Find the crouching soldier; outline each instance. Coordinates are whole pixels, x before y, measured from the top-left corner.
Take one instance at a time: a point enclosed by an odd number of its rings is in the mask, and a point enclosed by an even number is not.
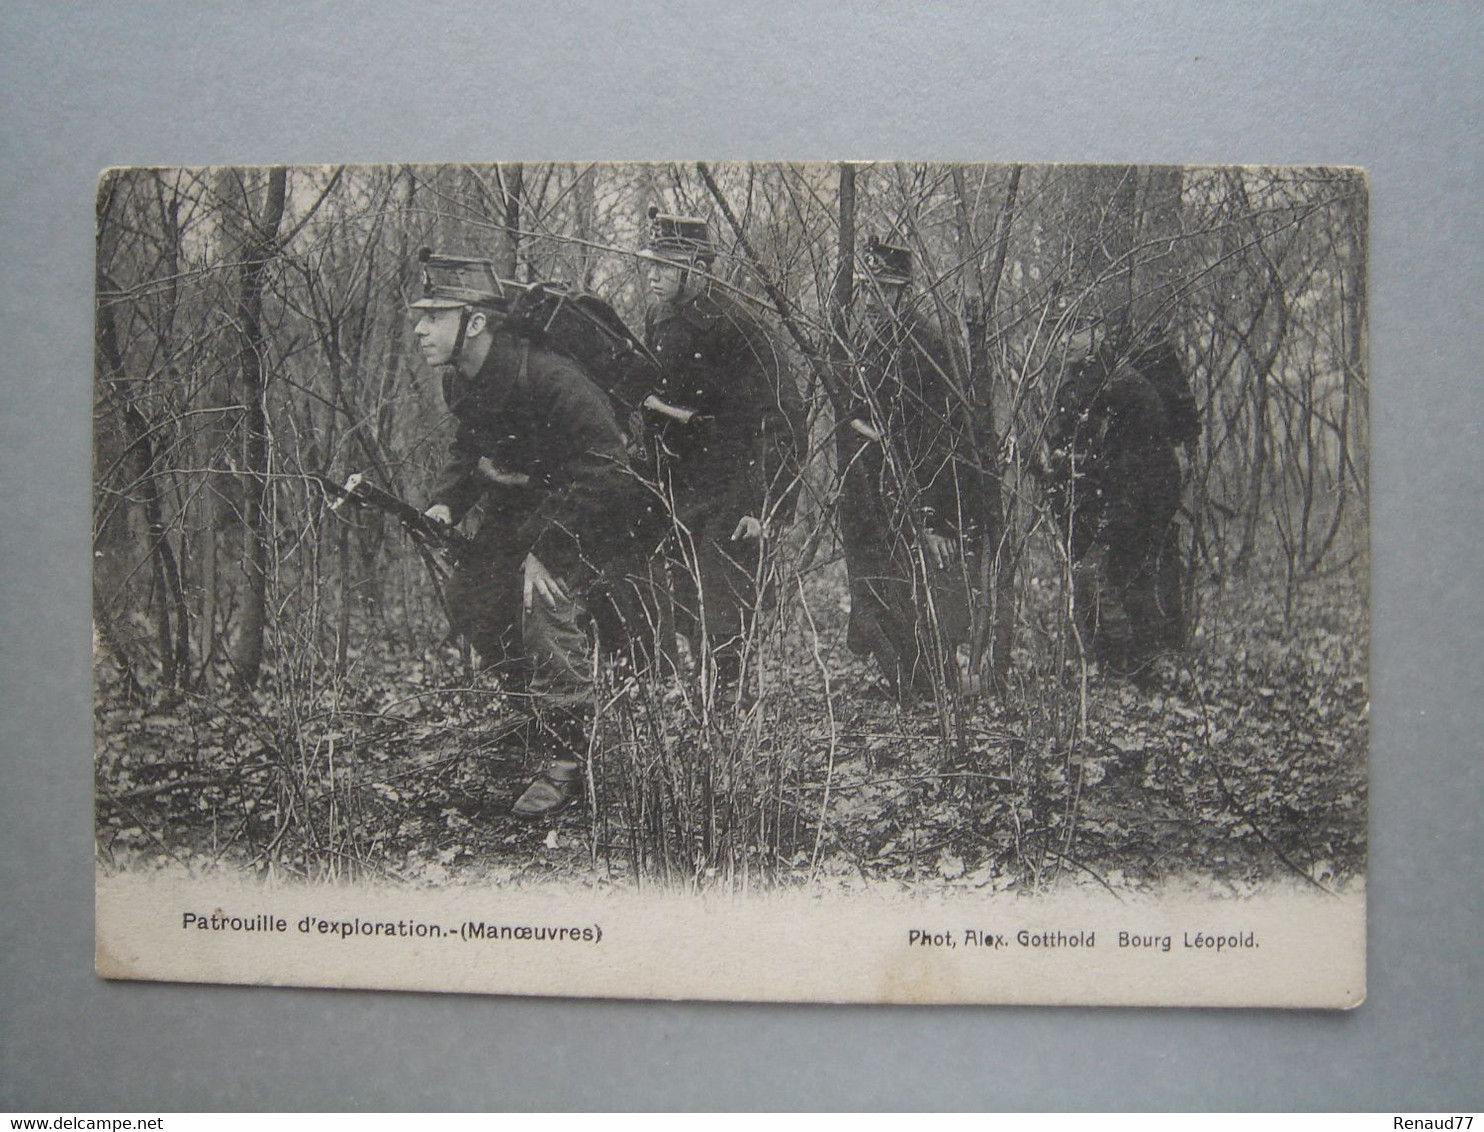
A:
[[[695,656],[709,655],[722,699],[740,694],[745,643],[757,601],[765,537],[791,521],[799,486],[799,454],[805,425],[801,398],[773,337],[755,317],[713,283],[710,273],[716,255],[705,220],[663,214],[651,207],[649,236],[643,253],[648,262],[651,305],[646,318],[646,342],[661,366],[652,389],[628,391],[624,397],[642,410],[648,468],[669,508],[671,525],[663,548],[680,629],[690,632]]]
[[[483,519],[446,592],[453,625],[468,638],[483,660],[529,694],[536,719],[533,743],[545,757],[542,771],[514,804],[513,813],[524,818],[558,813],[580,798],[594,702],[594,633],[601,639],[618,630],[612,601],[637,552],[632,525],[638,489],[627,467],[625,444],[609,401],[575,362],[507,329],[504,321],[519,287],[496,277],[489,262],[432,255],[424,250],[420,297],[412,303],[416,341],[429,367],[442,368],[442,394],[457,423],[450,461],[441,474],[426,515],[456,525],[482,503]]]
[[[1067,341],[1067,366],[1055,401],[1055,415],[1048,430],[1049,494],[1072,559],[1078,626],[1085,648],[1113,674],[1143,680],[1150,676],[1152,661],[1163,651],[1180,647],[1184,634],[1175,525],[1181,494],[1181,473],[1174,449],[1178,440],[1159,388],[1102,339],[1102,326],[1095,317],[1075,323]]]
[[[934,670],[941,664],[946,684],[957,685],[956,647],[968,638],[975,558],[987,511],[986,487],[976,450],[974,420],[966,390],[960,385],[948,347],[913,293],[913,258],[909,249],[883,243],[873,236],[862,253],[856,282],[863,295],[866,318],[858,339],[851,383],[852,415],[838,441],[846,479],[841,511],[852,597],[848,644],[858,655],[872,655],[901,701],[932,691]]]

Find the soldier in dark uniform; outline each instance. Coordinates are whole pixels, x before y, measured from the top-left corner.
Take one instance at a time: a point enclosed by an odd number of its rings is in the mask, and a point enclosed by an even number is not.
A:
[[[1125,349],[1135,370],[1151,384],[1159,396],[1167,424],[1167,438],[1177,458],[1181,496],[1188,481],[1202,429],[1199,409],[1187,368],[1174,344],[1174,333],[1167,327],[1157,327],[1132,340]],[[1185,646],[1189,629],[1186,619],[1184,598],[1188,569],[1180,544],[1179,524],[1173,521],[1166,525],[1157,571],[1156,594],[1162,617],[1162,639],[1167,649],[1178,650]]]
[[[1101,325],[1093,318],[1077,322],[1068,340],[1067,368],[1055,402],[1055,415],[1048,433],[1049,494],[1068,543],[1073,564],[1079,627],[1086,648],[1113,673],[1143,679],[1150,674],[1150,663],[1162,652],[1183,645],[1184,627],[1179,584],[1169,585],[1170,574],[1179,577],[1175,519],[1181,499],[1181,474],[1174,447],[1175,437],[1161,391],[1120,352],[1101,340]]]
[[[713,282],[710,272],[716,255],[705,220],[663,214],[651,207],[647,257],[651,303],[646,320],[646,341],[662,367],[653,388],[618,392],[641,410],[648,468],[669,511],[670,523],[661,565],[669,577],[679,628],[689,632],[697,656],[708,656],[722,697],[740,694],[745,639],[757,601],[765,537],[791,520],[799,485],[799,458],[804,426],[802,402],[775,339],[757,318]]]
[[[442,394],[458,425],[451,452],[425,513],[434,520],[458,524],[480,503],[484,519],[448,587],[447,600],[456,628],[467,636],[482,658],[529,694],[536,719],[535,742],[547,759],[541,773],[516,802],[513,813],[534,818],[561,811],[581,796],[581,767],[593,708],[592,667],[594,622],[601,636],[611,624],[611,596],[635,560],[636,484],[628,469],[624,441],[609,401],[575,362],[504,328],[504,317],[519,286],[498,279],[487,261],[451,259],[424,252],[421,297],[411,304],[417,319],[413,335],[427,363],[442,372]]]
[[[841,508],[852,598],[848,643],[858,655],[873,655],[892,688],[903,701],[932,689],[930,656],[936,651],[951,670],[944,675],[952,682],[958,675],[952,653],[967,638],[973,567],[986,509],[985,483],[975,448],[973,419],[966,391],[960,386],[948,346],[913,296],[911,250],[871,239],[863,252],[857,283],[864,293],[866,317],[851,388],[853,414],[840,437],[840,456],[847,475]]]

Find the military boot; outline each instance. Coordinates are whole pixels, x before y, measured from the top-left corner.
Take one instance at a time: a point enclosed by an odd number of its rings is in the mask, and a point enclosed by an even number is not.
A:
[[[587,752],[588,720],[584,714],[560,713],[542,720],[538,726],[539,732],[537,743],[547,756],[542,768],[513,805],[512,815],[519,818],[534,819],[553,816],[566,810],[581,799],[584,787],[583,760]]]
[[[583,790],[581,763],[551,760],[527,787],[514,804],[511,811],[513,816],[524,819],[535,819],[554,816],[566,810],[582,798]]]

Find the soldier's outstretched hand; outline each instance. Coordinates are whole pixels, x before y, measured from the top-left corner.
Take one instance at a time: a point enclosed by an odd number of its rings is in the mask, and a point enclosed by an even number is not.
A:
[[[529,553],[524,560],[523,609],[528,613],[533,609],[533,596],[539,594],[549,609],[555,609],[559,600],[564,601],[568,600],[568,594],[559,579],[551,573],[537,557]]]
[[[452,517],[450,508],[445,504],[433,504],[425,510],[424,516],[432,521],[448,525],[452,525]]]
[[[929,559],[938,569],[948,569],[952,563],[954,547],[953,540],[940,534],[928,532],[925,539]]]
[[[761,521],[752,516],[743,516],[739,521],[730,537],[731,541],[744,540],[756,540],[762,537],[763,531]]]

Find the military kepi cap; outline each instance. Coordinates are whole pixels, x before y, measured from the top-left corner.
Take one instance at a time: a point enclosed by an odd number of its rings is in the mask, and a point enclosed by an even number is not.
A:
[[[710,258],[715,256],[707,222],[699,218],[661,213],[656,205],[648,209],[649,231],[645,249],[650,255],[668,258]]]
[[[865,246],[862,256],[863,273],[877,283],[902,285],[910,283],[912,278],[912,253],[908,248],[885,243],[873,234]]]
[[[410,305],[410,309],[454,309],[469,306],[500,310],[505,310],[519,285],[497,277],[491,261],[442,255],[425,246],[419,251],[420,271],[420,288],[418,296]]]

